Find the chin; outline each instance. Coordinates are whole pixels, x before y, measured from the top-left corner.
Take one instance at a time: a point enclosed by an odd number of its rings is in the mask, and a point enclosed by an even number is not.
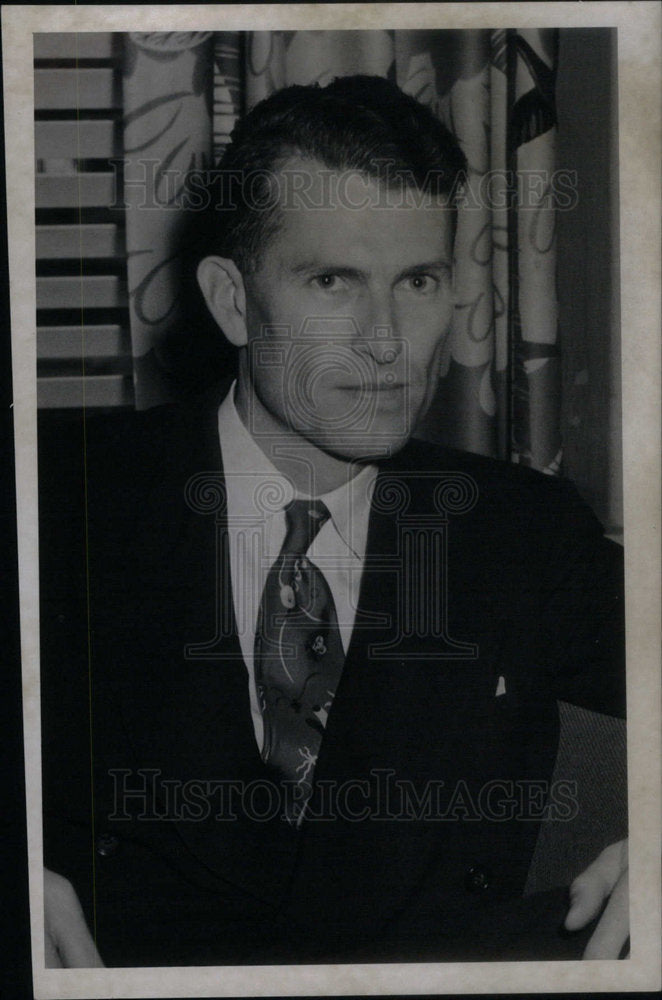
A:
[[[341,460],[367,462],[391,457],[401,450],[408,442],[410,434],[401,432],[400,434],[367,435],[363,438],[358,434],[352,440],[331,440],[320,442],[320,446],[325,450]]]

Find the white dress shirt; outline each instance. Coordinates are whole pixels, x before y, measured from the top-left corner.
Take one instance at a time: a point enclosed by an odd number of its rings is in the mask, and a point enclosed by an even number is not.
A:
[[[234,401],[235,387],[234,383],[218,410],[218,426],[227,496],[227,510],[233,602],[242,654],[247,667],[252,718],[257,742],[261,750],[263,742],[263,723],[256,692],[254,665],[254,640],[259,607],[268,571],[278,556],[286,535],[285,507],[291,500],[304,496],[296,491],[290,479],[278,471],[252,437],[238,415]],[[324,574],[334,599],[342,644],[346,654],[354,625],[366,545],[371,498],[378,469],[373,465],[366,465],[346,484],[318,498],[324,502],[330,515],[309,549],[310,558]]]

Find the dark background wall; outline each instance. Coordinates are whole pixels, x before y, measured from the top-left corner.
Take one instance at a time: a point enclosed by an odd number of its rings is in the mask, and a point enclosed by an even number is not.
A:
[[[611,533],[617,537],[622,530],[622,478],[619,287],[616,32],[610,29],[566,29],[561,32],[557,92],[559,127],[558,167],[578,171],[578,202],[572,210],[558,213],[558,287],[563,368],[563,405],[564,473],[573,480]]]

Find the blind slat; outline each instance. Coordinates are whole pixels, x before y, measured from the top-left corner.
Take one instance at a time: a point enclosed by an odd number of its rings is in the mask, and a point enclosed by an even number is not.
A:
[[[130,355],[129,331],[118,325],[106,324],[85,326],[84,330],[79,326],[46,326],[37,328],[37,356],[39,361],[70,360],[79,360],[83,357],[96,359],[115,358],[120,359]]]
[[[132,404],[133,397],[130,377],[119,375],[100,375],[83,378],[70,376],[48,376],[37,379],[37,403],[40,408],[55,408],[106,407],[128,406]]]
[[[122,232],[116,224],[91,225],[64,225],[38,226],[36,232],[36,253],[38,259],[116,258],[123,252]]]
[[[83,174],[76,171],[88,160],[106,160],[122,155],[121,124],[121,36],[111,32],[60,32],[34,34],[35,74],[35,110],[45,112],[35,124],[35,149],[39,171],[35,177],[37,218],[36,255],[44,274],[37,277],[37,309],[62,311],[62,323],[58,323],[57,312],[37,329],[37,405],[44,409],[125,407],[133,405],[130,332],[124,320],[128,297],[126,284],[122,186],[111,164],[98,163],[103,172],[96,172],[92,163]],[[78,322],[97,309],[123,310],[107,316],[112,322],[82,325]],[[73,209],[88,209],[85,224],[64,224]],[[70,274],[80,259],[85,275]]]
[[[60,69],[36,69],[35,74],[35,109],[40,110],[94,109],[115,108],[119,106],[118,88],[115,83],[115,74],[113,68],[81,68],[71,67]]]
[[[89,159],[98,158],[107,158],[121,155],[121,146],[114,122],[110,120],[66,120],[62,121],[40,121],[35,124],[35,143],[36,155],[38,159],[59,158]]]
[[[112,173],[82,173],[68,175],[46,174],[36,176],[36,208],[85,208],[94,207],[105,208],[121,202],[120,192],[116,191],[117,185],[116,176]]]
[[[118,308],[127,306],[127,296],[124,282],[118,277],[111,274],[101,276],[50,276],[37,278],[37,309],[79,309],[102,308]]]
[[[35,33],[33,37],[34,43],[34,59],[110,59],[114,54],[114,35],[110,32],[70,32],[64,33],[55,32],[51,33]]]

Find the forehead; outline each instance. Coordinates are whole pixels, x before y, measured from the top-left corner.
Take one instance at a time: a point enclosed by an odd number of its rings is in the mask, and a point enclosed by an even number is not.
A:
[[[453,224],[453,210],[445,198],[398,184],[389,186],[377,179],[353,169],[333,170],[314,160],[292,158],[278,170],[274,177],[277,188],[278,229],[270,247],[289,258],[309,254],[312,248],[319,254],[362,253],[372,257],[397,258],[436,255],[450,256]]]

